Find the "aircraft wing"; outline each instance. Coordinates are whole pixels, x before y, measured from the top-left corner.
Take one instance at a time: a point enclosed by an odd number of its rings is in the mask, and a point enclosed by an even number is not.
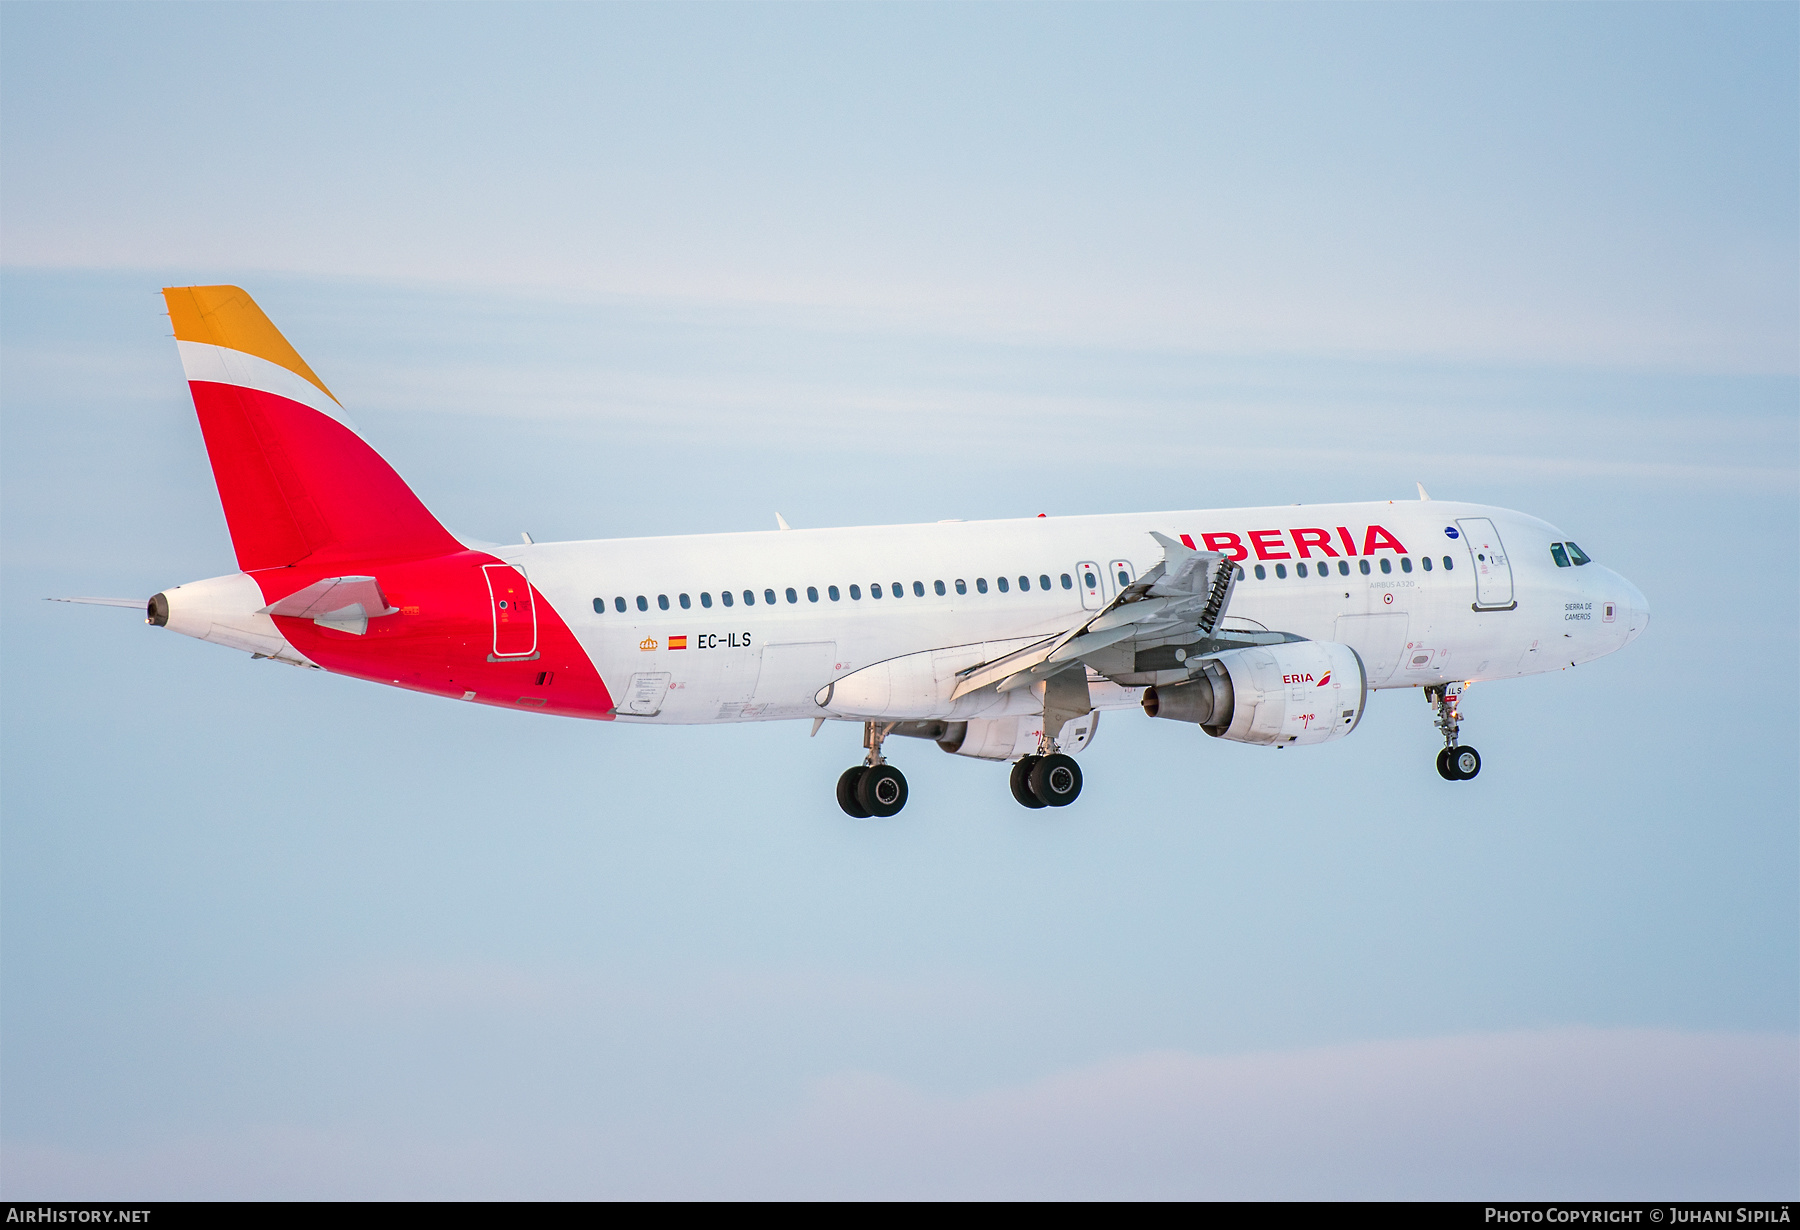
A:
[[[1112,602],[1081,624],[1008,655],[964,670],[952,694],[953,701],[990,685],[1003,692],[1052,676],[1119,642],[1162,637],[1191,631],[1202,637],[1213,636],[1223,618],[1236,582],[1236,566],[1224,553],[1198,550],[1163,534],[1151,532],[1164,551],[1164,559],[1123,590]]]

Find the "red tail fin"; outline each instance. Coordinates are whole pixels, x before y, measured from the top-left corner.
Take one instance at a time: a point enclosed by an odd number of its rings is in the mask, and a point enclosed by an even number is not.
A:
[[[462,549],[395,472],[354,430],[335,398],[245,292],[232,286],[165,288],[164,293],[240,568],[245,571],[287,566],[304,559],[372,559],[437,555]]]

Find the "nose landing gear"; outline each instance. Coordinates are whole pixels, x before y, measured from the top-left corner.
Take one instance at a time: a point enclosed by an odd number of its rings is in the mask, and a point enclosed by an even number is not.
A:
[[[1473,747],[1459,745],[1460,712],[1458,706],[1465,684],[1458,682],[1444,685],[1427,686],[1424,690],[1426,698],[1433,707],[1435,724],[1444,736],[1446,746],[1437,754],[1436,765],[1440,776],[1449,781],[1470,780],[1480,772],[1481,756]]]
[[[882,743],[894,724],[865,723],[864,746],[869,749],[864,764],[847,769],[837,781],[836,795],[840,808],[854,818],[886,818],[897,814],[905,805],[908,795],[906,779],[899,769],[885,762],[881,754]]]

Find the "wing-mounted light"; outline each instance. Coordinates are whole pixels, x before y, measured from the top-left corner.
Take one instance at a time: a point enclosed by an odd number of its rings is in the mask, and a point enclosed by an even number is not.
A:
[[[259,609],[257,613],[311,619],[319,625],[360,636],[366,634],[369,619],[400,613],[399,609],[389,605],[376,579],[370,576],[342,576],[319,580],[274,603]]]

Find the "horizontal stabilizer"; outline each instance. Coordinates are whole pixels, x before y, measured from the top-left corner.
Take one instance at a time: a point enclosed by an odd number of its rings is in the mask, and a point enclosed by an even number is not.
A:
[[[258,614],[310,618],[323,625],[360,635],[366,631],[368,619],[399,613],[398,609],[389,605],[375,578],[368,576],[345,576],[322,579],[260,610]]]
[[[142,611],[147,609],[147,601],[142,599],[99,597],[64,597],[45,599],[49,601],[126,608]]]

